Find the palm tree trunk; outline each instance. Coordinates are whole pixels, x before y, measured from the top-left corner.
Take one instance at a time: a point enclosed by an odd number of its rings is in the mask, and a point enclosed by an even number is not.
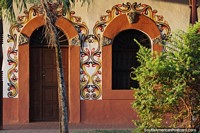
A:
[[[59,115],[60,133],[66,133],[70,132],[68,130],[68,110],[67,106],[68,108],[67,102],[66,89],[64,77],[64,73],[62,65],[63,64],[62,61],[62,54],[60,46],[58,39],[57,32],[55,33],[56,35],[56,40],[57,46],[55,46],[56,59],[57,75],[58,89],[58,93],[59,109]]]
[[[45,35],[48,42],[51,46],[55,48],[56,60],[57,75],[58,89],[58,94],[59,112],[59,117],[60,133],[68,133],[68,113],[67,104],[66,89],[64,77],[63,65],[62,60],[62,55],[59,41],[56,26],[55,24],[58,16],[57,15],[49,6],[48,2],[45,0],[41,0],[41,4],[43,5],[45,22]]]

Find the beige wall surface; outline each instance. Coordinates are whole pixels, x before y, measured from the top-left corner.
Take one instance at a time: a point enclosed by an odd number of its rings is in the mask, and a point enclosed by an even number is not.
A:
[[[75,6],[72,7],[72,11],[73,9],[76,13],[76,15],[81,17],[84,22],[88,25],[89,29],[92,29],[95,24],[99,19],[101,15],[105,15],[106,14],[106,10],[111,9],[114,5],[119,4],[130,2],[131,4],[135,2],[143,4],[146,4],[152,7],[153,11],[155,8],[158,12],[157,15],[162,15],[164,18],[169,24],[172,30],[173,31],[177,29],[179,29],[186,30],[189,24],[190,14],[190,9],[188,4],[188,0],[126,0],[128,1],[122,0],[93,0],[89,6],[86,4],[82,6],[81,3],[82,2],[76,2]]]

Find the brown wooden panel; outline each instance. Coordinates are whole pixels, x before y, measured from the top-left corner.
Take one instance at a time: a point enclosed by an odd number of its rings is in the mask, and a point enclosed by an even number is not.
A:
[[[31,58],[30,64],[31,68],[30,66],[30,106],[30,120],[34,121],[41,120],[42,118],[42,108],[41,110],[42,104],[42,76],[41,78],[42,72],[41,74],[42,70],[41,71],[42,67],[42,49],[38,48],[31,48],[30,55],[30,60]]]
[[[58,108],[57,93],[57,87],[55,88],[50,87],[46,87],[44,88],[43,99],[43,120],[58,120]]]
[[[43,84],[43,120],[58,120],[58,98],[57,88],[56,63],[55,53],[55,49],[43,48]]]
[[[56,71],[56,66],[55,51],[54,49],[47,48],[43,48],[43,71],[42,69],[43,73],[43,80],[44,86],[57,86],[57,80],[56,76],[57,78]]]
[[[31,52],[30,57],[31,58],[30,65],[31,66],[30,73],[31,71],[30,78],[31,86],[30,90],[31,94],[30,95],[31,99],[30,106],[30,115],[31,121],[57,121],[59,117],[58,116],[58,99],[57,84],[56,63],[55,53],[55,49],[45,48],[31,48]],[[62,48],[63,56],[63,66],[65,75],[66,87],[67,85],[67,73],[68,55],[67,48]]]

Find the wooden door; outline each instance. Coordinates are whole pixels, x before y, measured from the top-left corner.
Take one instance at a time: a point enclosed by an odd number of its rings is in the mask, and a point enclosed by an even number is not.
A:
[[[33,121],[58,121],[58,100],[57,81],[56,68],[55,51],[54,49],[46,48],[36,48],[32,47],[30,51],[30,120]],[[66,84],[67,86],[67,48],[62,48],[64,60],[63,58],[63,61],[65,74],[65,78]]]
[[[54,49],[47,48],[43,48],[42,63],[43,67],[42,74],[42,79],[43,83],[42,90],[43,91],[42,102],[43,103],[42,110],[43,117],[42,120],[58,120],[58,98],[57,83],[56,66],[56,62]]]
[[[30,55],[30,120],[33,121],[40,121],[42,118],[42,49],[40,48],[31,48]]]

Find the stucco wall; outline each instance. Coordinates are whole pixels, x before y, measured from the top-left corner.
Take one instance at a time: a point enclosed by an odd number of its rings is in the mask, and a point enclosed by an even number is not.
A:
[[[111,10],[113,6],[124,3],[128,2],[133,3],[135,2],[149,5],[154,11],[155,8],[158,12],[157,15],[162,15],[169,25],[172,31],[179,29],[186,30],[189,25],[190,13],[190,9],[188,4],[188,0],[131,0],[127,1],[123,0],[94,0],[88,7],[87,4],[82,5],[80,1],[77,0],[75,5],[71,9],[76,12],[74,16],[78,16],[81,18],[81,22],[72,22],[83,27],[81,27],[83,31],[88,29],[90,33],[87,33],[86,37],[82,44],[82,47],[75,47],[81,50],[82,54],[84,54],[84,58],[80,56],[80,62],[84,64],[80,67],[80,79],[77,78],[79,75],[77,74],[76,76],[77,81],[80,81],[80,89],[79,84],[75,84],[74,81],[68,84],[73,84],[70,93],[74,93],[70,96],[71,100],[70,111],[76,113],[72,114],[71,112],[71,117],[72,121],[79,122],[81,118],[84,121],[89,122],[93,122],[92,118],[91,116],[91,120],[87,118],[87,115],[90,115],[92,109],[93,114],[99,114],[100,108],[105,108],[105,112],[101,112],[102,114],[95,117],[96,118],[103,123],[105,120],[104,113],[110,110],[109,119],[112,123],[113,118],[117,117],[121,112],[124,121],[118,121],[122,123],[127,122],[126,118],[132,119],[129,115],[133,112],[129,107],[132,100],[132,91],[129,100],[124,100],[117,99],[117,105],[114,100],[106,100],[104,96],[105,92],[106,92],[104,88],[102,88],[102,71],[107,68],[101,68],[102,64],[102,52],[101,39],[93,38],[95,36],[93,29],[95,25],[100,19],[101,15],[107,15],[106,10]],[[19,32],[16,31],[16,28],[12,29],[10,24],[4,19],[4,32],[3,53],[4,57],[3,62],[3,86],[4,108],[4,120],[7,123],[12,123],[21,121],[28,122],[29,112],[29,102],[26,100],[30,98],[25,94],[27,87],[21,88],[18,88],[18,50],[18,46],[19,40],[15,41],[7,42],[8,38],[7,34],[12,34],[12,37],[17,37],[14,39],[19,39]],[[90,94],[91,97],[88,98],[81,95],[81,99],[86,101],[80,101],[78,98],[80,94],[78,90],[82,93],[82,91],[86,90],[88,91],[94,88],[84,89],[85,85],[91,86],[95,86],[95,95]],[[124,114],[123,110],[113,114],[111,105],[113,105],[113,109],[120,107],[126,103],[127,110],[128,108],[130,113]],[[8,90],[9,86],[14,82],[17,88],[11,88],[11,90]],[[9,92],[13,92],[17,90],[17,93],[12,93],[11,97],[13,97],[17,99],[8,98]],[[18,90],[24,91],[19,94],[24,94],[25,98],[21,95],[18,95]],[[91,80],[86,85],[84,80],[85,80]],[[200,19],[200,9],[198,9],[199,21]],[[26,101],[26,104],[21,104],[20,100],[21,101]],[[80,119],[80,111],[83,113]],[[94,101],[88,101],[84,99],[89,99]],[[19,15],[24,15],[22,11]],[[73,72],[75,68],[71,66]],[[125,94],[120,92],[120,96]],[[77,59],[79,60],[78,56],[76,51]],[[21,53],[19,54],[22,56],[25,54]],[[98,104],[98,108],[94,107]],[[11,28],[11,33],[8,32]],[[70,54],[73,55],[74,51]],[[14,33],[17,36],[13,36]],[[29,58],[28,56],[23,58]],[[29,83],[26,83],[28,87]],[[95,101],[96,99],[101,101]],[[10,112],[6,111],[10,109]],[[24,78],[29,79],[26,77],[22,77]],[[89,58],[91,60],[86,60]],[[72,60],[75,62],[76,60]],[[79,73],[79,71],[75,72]],[[97,30],[98,28],[94,29]]]
[[[128,2],[133,3],[135,2],[150,5],[152,8],[157,10],[159,15],[163,15],[165,20],[168,22],[172,30],[173,31],[177,29],[179,29],[186,30],[188,26],[190,17],[190,9],[188,4],[188,0],[141,0],[131,0],[127,1],[123,0],[103,0],[99,1],[97,0],[93,0],[93,1],[88,7],[87,4],[86,4],[82,6],[80,2],[77,2],[75,6],[71,8],[73,9],[71,10],[75,10],[77,16],[81,16],[82,20],[83,21],[87,24],[90,30],[92,30],[92,28],[99,19],[101,15],[105,15],[106,14],[106,10],[111,9],[114,5]]]
[[[188,5],[188,0],[167,0],[169,1],[163,0],[131,0],[127,1],[123,0],[103,0],[99,1],[97,0],[93,0],[93,3],[92,1],[88,7],[87,3],[83,5],[80,1],[76,1],[76,4],[73,6],[72,4],[72,10],[75,11],[75,16],[77,16],[81,17],[83,23],[84,22],[85,22],[85,26],[89,29],[89,34],[93,34],[93,29],[95,24],[99,21],[101,16],[107,14],[105,10],[111,10],[114,5],[123,3],[130,2],[131,4],[135,2],[149,5],[150,6],[158,11],[157,15],[162,15],[164,18],[168,23],[171,28],[172,32],[178,29],[186,30],[189,24],[190,9]],[[6,20],[4,22],[4,33],[3,52],[4,56],[3,67],[3,80],[4,84],[3,88],[4,92],[4,97],[9,97],[7,96],[8,92],[8,87],[9,89],[8,83],[10,83],[8,76],[8,70],[13,66],[8,64],[8,51],[9,47],[13,47],[14,43],[12,42],[8,43],[7,40],[8,39],[7,35],[11,33],[9,33],[10,26]],[[94,70],[91,68],[87,68],[87,69],[90,75]],[[97,45],[92,45],[91,44],[89,49],[96,48]],[[17,55],[11,54],[10,55],[13,59],[15,55],[17,59]],[[101,55],[100,57],[96,60],[101,60]],[[17,78],[17,72],[14,73],[16,77]],[[16,85],[18,85],[18,81],[16,81]],[[23,15],[23,12],[21,12],[20,15]],[[20,14],[17,11],[16,12],[16,14]],[[200,12],[199,8],[197,12]],[[14,76],[11,74],[10,72],[10,76]],[[89,47],[85,42],[85,46],[86,48],[86,44]],[[16,47],[15,51],[16,49],[17,51],[17,45]],[[16,66],[16,70],[18,69]],[[99,77],[101,78],[100,74]]]

